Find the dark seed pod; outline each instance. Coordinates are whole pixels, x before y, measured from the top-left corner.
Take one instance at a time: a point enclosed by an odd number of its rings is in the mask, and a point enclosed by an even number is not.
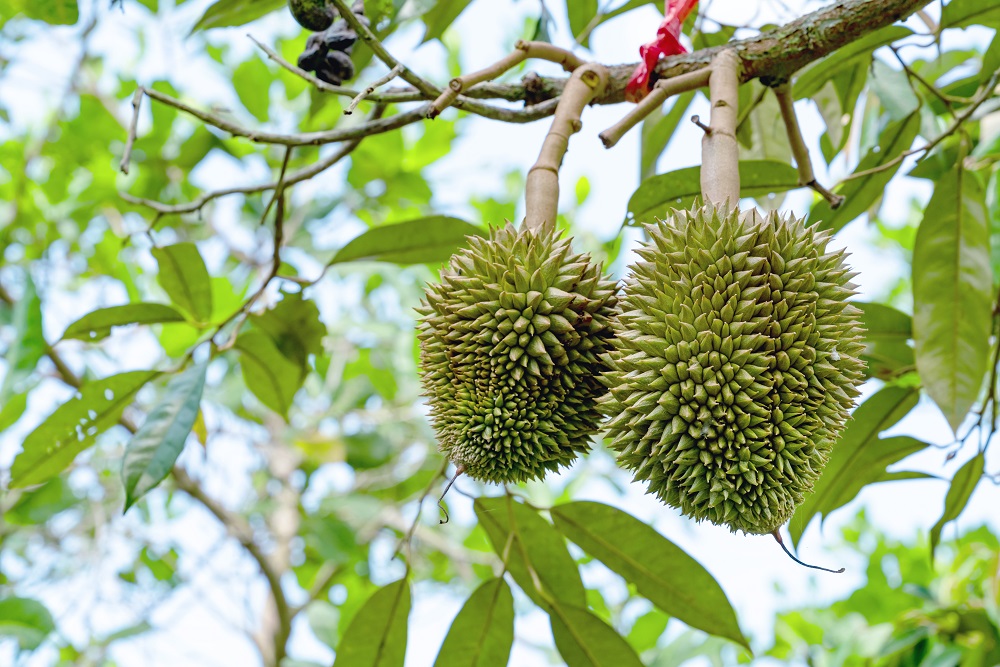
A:
[[[344,81],[353,78],[354,74],[354,65],[349,55],[340,51],[331,51],[326,52],[324,60],[316,70],[317,78],[332,85],[339,85]]]
[[[477,480],[500,483],[539,479],[567,464],[589,449],[590,438],[599,429],[600,415],[596,399],[606,392],[597,377],[604,368],[599,356],[610,349],[611,323],[616,302],[615,285],[587,255],[573,253],[568,239],[560,239],[554,231],[540,232],[508,226],[492,230],[488,238],[471,237],[468,248],[454,255],[437,284],[429,285],[420,312],[421,378],[441,451],[467,475]]]
[[[331,8],[327,6],[326,0],[288,0],[289,9],[294,18],[300,25],[310,31],[319,32],[328,29],[333,22],[335,13]]]
[[[358,39],[358,35],[348,27],[345,22],[338,22],[322,33],[322,40],[327,49],[347,52],[351,49]]]
[[[327,49],[323,41],[322,33],[317,33],[310,36],[307,40],[305,49],[298,59],[298,66],[303,69],[309,71],[314,71],[321,66],[326,55]]]

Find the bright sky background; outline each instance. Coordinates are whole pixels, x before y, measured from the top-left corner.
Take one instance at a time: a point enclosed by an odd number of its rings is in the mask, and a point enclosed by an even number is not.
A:
[[[855,502],[834,514],[821,532],[814,523],[803,539],[799,553],[805,561],[848,568],[843,576],[814,573],[789,561],[770,537],[741,537],[709,524],[696,525],[631,485],[625,498],[603,481],[586,484],[577,498],[607,501],[647,520],[713,572],[736,608],[741,624],[759,649],[769,645],[775,613],[780,609],[835,600],[862,583],[865,564],[836,549],[839,529],[863,505],[878,529],[907,540],[929,529],[940,515],[947,483],[939,481],[892,483],[866,488]],[[112,654],[121,665],[255,665],[258,656],[245,636],[218,620],[221,615],[252,627],[265,595],[263,582],[251,600],[231,599],[208,572],[164,603],[151,619],[159,630],[116,645]],[[183,39],[209,0],[191,0],[168,20],[156,19],[128,0],[126,12],[105,12],[106,0],[97,0],[103,14],[92,43],[111,69],[148,82],[168,72],[182,72],[183,94],[193,101],[219,101],[219,77],[201,63],[198,42]],[[503,189],[503,176],[509,169],[528,170],[549,122],[520,126],[467,118],[453,154],[431,169],[440,212],[471,216],[465,204],[471,194],[485,196]],[[592,194],[578,216],[578,225],[603,239],[615,235],[638,180],[638,129],[608,152],[596,137],[627,110],[626,105],[594,107],[585,111],[583,131],[572,139],[562,176],[564,203],[573,203],[573,185],[580,176],[588,176]],[[46,111],[61,94],[76,54],[64,46],[79,28],[31,27],[27,41],[1,50],[15,61],[1,82],[0,102],[12,112],[12,128],[0,127],[0,138],[43,123]],[[115,599],[116,570],[129,559],[128,534],[142,523],[134,514],[120,522],[71,588],[35,591],[66,624],[69,637],[79,636],[88,625],[111,633],[133,614],[102,604],[91,618],[81,616],[85,600]],[[475,2],[453,28],[464,39],[463,64],[467,71],[489,64],[508,51],[523,29],[525,14],[536,15],[537,2]],[[420,583],[416,586],[406,665],[430,665],[462,598]],[[225,571],[236,581],[254,575],[255,567],[233,543],[214,551],[222,536],[218,523],[194,511],[162,538],[180,538],[194,556],[181,568],[198,566],[198,554],[215,553],[214,572]],[[900,258],[866,244],[873,237],[862,218],[841,231],[834,243],[850,248],[863,299],[880,297],[904,267]],[[606,24],[592,36],[593,56],[605,63],[634,62],[639,44],[652,38],[659,15],[649,6]],[[215,441],[206,467],[207,491],[235,507],[248,488],[245,473],[255,463],[239,441]],[[436,81],[444,82],[443,49],[436,41],[417,48],[420,29],[405,31],[390,41],[390,49],[411,67]],[[519,615],[511,664],[520,667],[548,664],[529,644],[552,644],[547,621],[539,610]],[[284,13],[244,28],[212,31],[211,42],[231,44],[237,54],[255,50],[245,32],[269,43],[298,29]],[[270,174],[262,160],[247,160],[241,165],[221,157],[192,176],[204,188],[263,180]],[[910,434],[942,447],[954,439],[944,419],[925,399],[891,434]],[[30,415],[0,439],[0,467],[9,465],[23,436],[68,393],[53,390],[31,400]],[[104,291],[87,293],[71,303],[47,304],[46,329],[51,340],[78,316],[122,294]],[[777,21],[770,9],[781,4],[717,0],[708,5],[708,16],[730,23]],[[925,203],[930,193],[923,183],[897,178],[887,193],[883,215],[889,224],[904,222],[913,196]],[[684,122],[660,164],[660,172],[699,163],[701,131]],[[966,529],[986,521],[999,531],[1000,488],[984,481],[958,524]],[[908,459],[902,468],[949,476],[973,453],[969,447],[945,465],[946,449],[933,449]],[[333,652],[312,638],[300,616],[290,645],[293,656],[328,664]],[[235,243],[254,248],[255,236],[236,225],[235,201],[221,201],[215,220]],[[398,563],[386,564],[393,544],[387,540],[376,553],[375,580],[384,584],[402,574]],[[819,116],[810,102],[797,105],[813,155],[818,157]],[[624,587],[597,565],[585,568],[585,584],[608,583],[608,601],[625,595]],[[359,232],[360,224],[337,210],[331,215],[332,240],[341,243]],[[473,521],[470,499],[451,493],[452,520],[458,525]],[[557,495],[559,476],[529,489],[540,505]],[[343,179],[343,169],[335,169],[297,191],[299,196]],[[546,2],[559,23],[554,40],[568,45],[562,2]],[[820,179],[829,186],[853,167],[840,159],[830,176],[816,159]],[[325,478],[331,489],[349,486],[351,473],[334,467]],[[150,340],[128,343],[129,365],[140,365]],[[786,199],[785,207],[801,213],[812,194],[798,190]],[[581,464],[604,472],[614,469],[609,456],[597,454]],[[990,33],[946,36],[946,40],[981,43]],[[803,13],[826,3],[787,1],[792,12]],[[30,665],[49,664],[53,652],[41,650]],[[993,451],[986,470],[1000,469],[1000,457]],[[201,467],[200,456],[187,451],[184,462]],[[324,317],[347,303],[323,303]],[[140,33],[148,46],[140,60],[136,39]],[[708,115],[702,98],[690,112]],[[0,649],[0,664],[9,664],[11,652]],[[613,267],[620,273],[629,252]],[[148,107],[140,131],[148,128]],[[531,607],[519,596],[519,610]]]

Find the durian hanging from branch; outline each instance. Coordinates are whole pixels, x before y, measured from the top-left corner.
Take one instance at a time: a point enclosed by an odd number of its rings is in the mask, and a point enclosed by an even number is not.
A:
[[[609,371],[603,377],[610,390],[602,405],[611,418],[607,437],[621,464],[647,483],[649,492],[688,516],[752,534],[773,534],[784,549],[779,530],[813,487],[849,415],[863,377],[860,311],[846,300],[855,293],[843,251],[827,251],[829,235],[793,216],[739,211],[738,147],[735,135],[739,84],[738,59],[725,49],[713,59],[710,76],[711,120],[704,133],[701,178],[704,206],[674,213],[646,229],[651,240],[638,250],[639,259],[631,268],[621,296],[621,313],[615,324],[615,348],[608,356]]]
[[[433,105],[432,116],[446,108],[466,86],[495,77],[530,55],[557,61],[573,71],[537,160],[527,176],[525,221],[518,230],[509,224],[492,230],[487,238],[471,238],[469,247],[453,256],[441,275],[441,283],[429,285],[420,311],[421,375],[440,449],[456,466],[458,472],[482,481],[500,483],[538,479],[569,464],[587,449],[602,420],[597,401],[606,391],[598,379],[605,368],[601,358],[610,348],[611,321],[616,303],[615,284],[589,256],[572,252],[569,239],[562,239],[557,231],[558,173],[571,135],[579,130],[581,110],[607,86],[607,68],[585,62],[555,46],[520,42],[515,53],[489,68],[456,80]]]

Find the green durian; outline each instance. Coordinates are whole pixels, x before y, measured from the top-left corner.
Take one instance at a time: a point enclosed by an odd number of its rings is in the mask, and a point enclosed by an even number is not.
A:
[[[604,368],[601,356],[610,349],[611,323],[616,303],[616,285],[604,277],[600,266],[585,255],[572,252],[569,239],[560,239],[554,231],[515,230],[511,225],[491,230],[488,238],[471,237],[468,248],[457,253],[442,271],[440,283],[428,285],[417,333],[421,344],[421,378],[441,451],[465,474],[477,480],[499,483],[533,480],[572,462],[578,454],[586,452],[602,417],[596,400],[606,392],[598,377]]]
[[[648,484],[648,492],[690,517],[752,534],[769,534],[787,521],[818,478],[849,415],[863,378],[861,312],[846,300],[855,293],[844,251],[826,251],[829,235],[791,216],[722,210],[710,206],[671,214],[665,221],[646,227],[651,240],[641,248],[623,289],[613,351],[608,354],[604,380],[609,389],[601,407],[611,416],[607,438],[622,465]]]

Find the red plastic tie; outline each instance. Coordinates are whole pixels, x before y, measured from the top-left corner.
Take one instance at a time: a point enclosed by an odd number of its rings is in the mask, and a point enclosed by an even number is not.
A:
[[[641,61],[635,70],[627,85],[625,95],[626,99],[632,102],[640,102],[649,92],[651,75],[660,57],[688,53],[679,40],[684,21],[697,4],[698,0],[666,0],[665,5],[665,18],[658,27],[655,40],[639,47]]]

